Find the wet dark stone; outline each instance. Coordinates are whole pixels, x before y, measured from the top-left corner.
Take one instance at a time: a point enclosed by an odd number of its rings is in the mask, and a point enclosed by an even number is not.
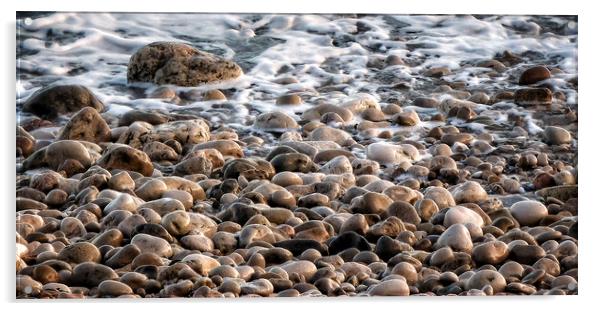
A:
[[[280,247],[288,250],[292,252],[295,257],[299,256],[305,251],[309,249],[315,249],[319,251],[323,255],[328,255],[328,248],[323,244],[313,240],[303,239],[294,239],[290,240],[286,240],[274,243],[273,246],[276,247]]]
[[[361,251],[368,250],[372,249],[370,244],[365,238],[358,234],[354,232],[350,231],[351,232],[346,232],[338,236],[331,241],[328,249],[330,254],[336,254],[344,250],[351,248],[356,248]]]

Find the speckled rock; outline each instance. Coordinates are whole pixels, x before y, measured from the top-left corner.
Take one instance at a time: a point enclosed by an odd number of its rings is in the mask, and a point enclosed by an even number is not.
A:
[[[198,50],[186,44],[174,42],[154,42],[141,48],[133,54],[129,61],[127,74],[128,82],[151,82],[157,84],[173,84],[181,86],[196,86],[203,83],[215,82],[237,78],[242,74],[241,68],[235,63],[212,54]]]

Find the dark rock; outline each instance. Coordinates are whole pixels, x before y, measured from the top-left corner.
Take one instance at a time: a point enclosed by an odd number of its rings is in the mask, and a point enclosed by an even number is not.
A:
[[[368,250],[372,250],[372,248],[368,241],[365,238],[354,232],[345,232],[332,240],[329,245],[329,254],[336,254],[344,250],[351,248],[355,248],[361,251]]]
[[[294,239],[292,240],[286,240],[274,243],[274,247],[281,247],[287,249],[292,252],[295,257],[299,256],[305,251],[309,249],[314,249],[318,251],[323,255],[328,255],[328,248],[323,244],[317,241],[304,239]]]
[[[23,111],[32,113],[43,118],[50,119],[54,119],[62,114],[66,114],[78,111],[85,107],[91,107],[99,111],[103,110],[104,106],[88,88],[80,85],[60,85],[56,86],[48,86],[37,91],[30,96],[23,106]]]

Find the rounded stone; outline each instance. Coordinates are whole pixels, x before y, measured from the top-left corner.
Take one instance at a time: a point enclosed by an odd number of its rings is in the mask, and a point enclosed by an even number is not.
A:
[[[417,159],[419,155],[418,150],[413,146],[408,144],[398,145],[394,145],[389,143],[383,142],[371,143],[367,148],[367,158],[375,161],[382,165],[394,164],[398,164],[405,161],[412,161]]]
[[[487,286],[491,286],[493,290],[493,293],[503,292],[506,286],[506,282],[503,276],[499,272],[491,270],[480,270],[470,277],[467,283],[467,289],[482,289]]]
[[[425,190],[424,195],[424,200],[429,199],[433,201],[439,209],[442,209],[456,205],[456,202],[452,194],[446,189],[442,187],[430,186]]]
[[[370,214],[381,214],[387,211],[387,209],[394,201],[386,195],[379,193],[373,192],[369,192],[355,198],[351,200],[351,210],[353,213]]]
[[[551,73],[546,67],[542,66],[534,66],[524,71],[521,75],[519,79],[519,85],[528,85],[533,84],[551,77]]]
[[[454,187],[451,193],[454,199],[457,204],[466,203],[478,203],[486,201],[488,197],[487,193],[479,183],[472,181],[467,181]]]
[[[425,97],[418,97],[412,101],[411,105],[414,106],[425,108],[436,108],[440,105],[439,101],[433,98]]]
[[[105,280],[99,284],[98,289],[98,295],[101,297],[117,297],[122,295],[126,295],[133,294],[132,289],[127,285],[121,282],[112,280]]]
[[[70,280],[70,286],[85,286],[90,288],[98,286],[102,282],[106,280],[115,280],[119,278],[118,274],[114,270],[107,266],[100,264],[89,262],[81,263],[74,267]]]
[[[463,206],[454,206],[449,209],[445,214],[444,222],[444,226],[448,227],[454,224],[473,224],[481,228],[484,224],[482,217],[477,213],[472,210],[467,208]]]
[[[546,255],[545,250],[541,247],[537,245],[515,245],[509,244],[511,245],[509,257],[519,263],[526,264],[530,265],[535,263],[535,262]]]
[[[459,251],[468,252],[472,250],[473,246],[470,233],[466,226],[462,224],[454,224],[444,231],[438,239],[434,247],[437,249],[447,246],[451,248],[455,251]]]
[[[142,253],[147,253],[147,252],[156,254],[162,257],[171,257],[173,253],[171,246],[168,242],[161,238],[152,236],[147,234],[138,234],[132,238],[131,243],[139,248]]]
[[[212,237],[212,241],[215,248],[225,254],[230,253],[236,249],[238,241],[236,237],[233,233],[221,231],[215,233]]]
[[[85,146],[81,143],[77,141],[67,140],[60,141],[57,141],[49,145],[45,150],[45,160],[51,168],[57,171],[66,160],[73,160],[78,162],[85,168],[89,167],[92,163],[93,159]],[[23,164],[26,168],[30,165],[26,162],[36,156],[37,151],[29,157]]]
[[[154,141],[144,145],[143,151],[148,155],[151,160],[156,161],[174,161],[178,160],[178,154],[174,149],[167,145],[161,142]]]
[[[113,268],[119,268],[127,265],[131,263],[133,259],[134,259],[141,253],[137,246],[129,244],[120,249],[105,262],[106,265]]]
[[[219,140],[214,140],[198,144],[193,147],[193,151],[209,149],[215,149],[219,151],[223,156],[230,156],[240,158],[244,156],[244,153],[241,145],[234,141],[221,139]]]
[[[272,177],[272,182],[275,184],[285,188],[292,185],[302,185],[303,181],[301,177],[300,177],[296,174],[292,172],[286,171],[278,173]]]
[[[395,274],[403,276],[406,280],[408,285],[413,285],[417,282],[418,278],[418,273],[417,275],[416,267],[411,264],[407,262],[401,262],[397,264],[396,264],[391,271],[391,274]]]
[[[472,258],[478,263],[483,264],[487,264],[496,265],[502,263],[509,255],[509,250],[505,242],[499,241],[489,241],[478,245],[473,249],[472,254]]]
[[[213,241],[209,238],[201,234],[197,235],[186,235],[180,239],[181,244],[188,249],[193,250],[197,250],[203,252],[211,252],[214,248]]]
[[[390,280],[383,281],[375,285],[371,286],[368,290],[368,294],[371,296],[407,296],[411,293],[408,285],[405,280],[401,279],[388,279]]]
[[[241,295],[257,295],[266,297],[273,293],[274,289],[273,285],[269,281],[265,279],[257,279],[253,281],[245,283],[240,286]]]
[[[340,145],[346,145],[352,139],[350,134],[345,131],[338,129],[332,128],[327,126],[323,126],[313,130],[309,135],[309,139],[315,141],[331,141],[336,143]]]
[[[23,105],[23,111],[32,113],[43,118],[50,119],[54,119],[62,114],[76,112],[85,107],[90,107],[98,111],[102,111],[104,107],[103,103],[86,87],[81,85],[52,85],[41,89],[32,94]]]
[[[299,105],[303,103],[302,99],[299,95],[295,94],[285,94],[277,98],[276,103],[278,105]]]
[[[305,260],[296,260],[292,261],[289,261],[279,266],[290,276],[294,273],[304,276],[306,280],[311,279],[317,271],[315,264],[309,261]]]
[[[369,227],[366,217],[362,214],[354,214],[343,222],[339,230],[339,233],[343,233],[345,232],[352,231],[362,235],[365,235]]]
[[[216,100],[227,100],[227,98],[220,90],[216,89],[212,90],[210,90],[204,93],[203,96],[203,100],[209,101]]]
[[[146,153],[126,145],[116,144],[110,146],[103,156],[96,162],[102,167],[109,170],[118,169],[133,171],[140,173],[145,176],[149,176],[153,173],[154,169],[152,162]]]
[[[539,202],[530,200],[528,201],[522,201],[514,203],[511,207],[510,211],[512,215],[521,225],[526,226],[532,226],[538,224],[542,219],[548,215],[548,211],[545,205]]]
[[[334,174],[338,175],[348,173],[353,173],[353,168],[347,156],[342,155],[334,158],[329,161],[323,165],[320,169],[320,171],[326,174]]]
[[[131,176],[127,172],[123,171],[113,175],[112,175],[108,182],[109,189],[110,188],[119,191],[124,192],[128,190],[133,191],[135,188],[135,183]]]
[[[406,202],[400,201],[394,201],[388,208],[386,213],[390,216],[396,216],[404,222],[413,224],[417,225],[422,221],[415,207],[410,204]]]
[[[339,235],[332,240],[329,245],[328,249],[330,254],[336,254],[347,249],[352,248],[356,248],[361,251],[366,250],[372,250],[372,248],[368,241],[362,236],[354,232],[346,232]]]
[[[276,172],[281,172],[285,171],[307,173],[311,172],[316,170],[317,166],[313,162],[310,157],[304,154],[298,153],[283,153],[285,154],[280,154],[273,158],[270,162]]]
[[[268,130],[278,130],[295,129],[300,127],[295,120],[291,117],[283,112],[277,111],[273,111],[269,112],[263,113],[256,117],[254,124],[256,128]]]
[[[65,261],[65,262],[77,264],[84,262],[93,262],[100,263],[101,259],[101,254],[97,247],[93,244],[88,242],[79,242],[69,245],[64,248],[59,252],[58,259]]]
[[[404,126],[413,126],[419,123],[420,121],[418,114],[413,110],[409,110],[411,111],[403,112],[399,113],[393,116],[392,119],[394,123]]]
[[[544,130],[543,134],[546,142],[551,145],[555,145],[570,144],[572,139],[570,132],[561,127],[553,126],[547,126]]]

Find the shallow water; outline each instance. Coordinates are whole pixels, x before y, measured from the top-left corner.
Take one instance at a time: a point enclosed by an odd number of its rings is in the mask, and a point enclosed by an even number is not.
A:
[[[77,83],[90,87],[108,107],[108,113],[119,115],[132,108],[169,111],[184,110],[188,113],[200,113],[212,104],[187,102],[185,106],[166,103],[157,99],[141,99],[153,86],[144,84],[128,85],[126,79],[127,64],[130,57],[138,48],[155,41],[183,41],[201,49],[233,59],[242,66],[246,76],[228,84],[201,86],[197,89],[219,88],[228,90],[229,105],[246,105],[247,109],[240,109],[231,121],[249,124],[248,114],[281,108],[274,105],[277,95],[298,91],[309,105],[320,99],[335,102],[347,101],[349,97],[361,93],[368,93],[381,103],[392,102],[406,104],[408,98],[423,95],[445,96],[433,93],[433,80],[423,76],[423,70],[435,67],[448,67],[453,73],[442,79],[447,82],[464,82],[468,91],[482,90],[488,93],[516,88],[509,80],[514,80],[527,67],[534,64],[543,64],[560,69],[564,73],[551,81],[553,87],[564,92],[569,105],[577,104],[576,91],[567,85],[566,80],[577,74],[577,17],[549,16],[434,16],[355,15],[161,14],[61,13],[30,17],[21,16],[17,21],[17,112],[21,117],[20,108],[24,100],[34,91],[49,84]],[[522,54],[524,62],[494,77],[487,75],[490,69],[473,66],[479,61],[491,59],[505,51]],[[399,55],[407,65],[390,66],[382,70],[369,64],[375,59],[384,58],[389,55]],[[281,85],[272,81],[283,76],[298,78],[299,83]],[[306,110],[307,105],[287,110],[290,115]],[[404,88],[391,87],[402,84]]]

